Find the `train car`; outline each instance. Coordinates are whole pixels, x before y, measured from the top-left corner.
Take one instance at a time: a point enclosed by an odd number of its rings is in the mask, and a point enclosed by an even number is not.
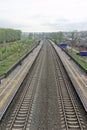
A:
[[[63,42],[62,42],[58,45],[62,48],[66,48],[67,46],[67,44]]]
[[[87,51],[81,51],[77,53],[79,56],[87,56]]]

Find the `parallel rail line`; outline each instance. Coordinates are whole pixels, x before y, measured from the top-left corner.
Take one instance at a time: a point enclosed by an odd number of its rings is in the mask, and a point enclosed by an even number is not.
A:
[[[37,86],[38,81],[37,83],[35,79],[38,77],[39,77],[39,71],[41,64],[41,58],[40,61],[39,62],[35,62],[35,66],[36,65],[28,80],[28,82],[26,83],[24,91],[23,91],[19,100],[18,103],[17,103],[12,115],[11,116],[6,128],[6,130],[20,129],[25,130],[28,124],[29,117],[31,113],[33,103],[35,95],[36,90],[38,85]],[[33,80],[33,87],[32,87],[31,83],[32,85],[32,79]],[[36,84],[36,86],[35,88],[34,84]],[[36,58],[40,58],[41,57],[38,57]]]
[[[34,118],[39,118],[38,125],[37,123],[37,128],[35,127],[33,127],[37,129],[41,130],[44,128],[48,128],[45,130],[50,130],[51,126],[51,122],[52,123],[52,129],[56,130],[61,128],[61,130],[85,130],[86,128],[85,124],[84,123],[83,117],[82,117],[77,104],[76,95],[75,91],[73,91],[71,83],[67,75],[66,74],[64,67],[54,47],[47,40],[47,44],[45,45],[43,45],[42,49],[39,54],[33,66],[33,68],[29,74],[29,76],[27,77],[22,85],[23,89],[22,93],[20,95],[16,105],[15,106],[8,120],[8,122],[5,127],[6,129],[7,130],[26,130],[32,128],[34,124],[32,122],[33,118],[35,120]],[[40,110],[43,108],[42,112],[38,113],[32,113]],[[54,103],[58,102],[55,105],[55,107],[51,107]],[[58,115],[55,115],[58,114],[59,118],[54,118]],[[46,113],[47,114],[43,114],[44,110]],[[52,85],[50,83],[52,78]],[[51,120],[54,119],[55,121],[55,122]],[[52,66],[50,65],[49,67],[49,64],[52,64]],[[52,73],[53,75],[55,77],[52,77]],[[43,92],[40,94],[41,90]],[[45,105],[44,107],[43,105],[44,103]],[[58,120],[56,121],[56,119],[60,119]],[[44,54],[45,51],[46,54]],[[41,99],[41,100],[39,99],[40,97]],[[57,108],[58,111],[56,111]],[[56,114],[54,115],[53,115],[54,113]],[[51,117],[51,119],[48,118]],[[55,128],[53,128],[54,125]],[[45,86],[44,84],[45,81]],[[55,90],[52,89],[54,88]],[[39,103],[39,108],[38,106]],[[54,111],[53,108],[55,109]],[[39,120],[42,119],[41,121]],[[52,92],[53,90],[53,94]],[[45,95],[44,93],[45,91]],[[53,100],[53,104],[52,103]],[[45,110],[44,109],[45,106]],[[42,126],[43,124],[43,128]],[[57,125],[57,129],[56,127]]]
[[[62,62],[61,64],[60,59],[57,53],[56,52],[55,48],[53,47],[55,51],[56,54],[55,55],[54,60],[55,64],[56,72],[57,86],[58,84],[57,90],[59,91],[57,91],[59,96],[58,97],[60,112],[61,122],[61,126],[63,130],[84,130],[85,128],[85,124],[84,124],[80,113],[77,108],[77,105],[75,103],[74,94],[72,94],[71,87],[69,83],[67,82],[63,69],[64,68]]]

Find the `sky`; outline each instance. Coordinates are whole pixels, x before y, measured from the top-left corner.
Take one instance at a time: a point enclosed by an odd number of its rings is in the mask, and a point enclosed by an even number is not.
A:
[[[23,31],[24,32],[50,32],[67,31],[72,31],[76,30],[80,31],[83,30],[87,30],[87,0],[0,0],[0,28],[10,28],[19,29]]]

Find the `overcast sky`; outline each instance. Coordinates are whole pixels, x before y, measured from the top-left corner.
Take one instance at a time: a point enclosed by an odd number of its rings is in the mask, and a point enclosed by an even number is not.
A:
[[[20,29],[25,32],[47,32],[60,31],[64,31],[83,30],[87,30],[87,0],[0,0],[0,27],[5,28],[11,28]]]

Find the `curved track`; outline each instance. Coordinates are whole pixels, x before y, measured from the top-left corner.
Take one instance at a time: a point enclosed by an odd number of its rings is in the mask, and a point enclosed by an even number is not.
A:
[[[80,104],[79,98],[78,98],[74,89],[67,75],[59,58],[54,49],[49,42],[50,41],[44,41],[44,44],[42,49],[35,63],[21,87],[9,108],[7,112],[3,118],[0,124],[0,129],[3,130],[86,130],[87,128],[85,124],[87,122],[86,118],[83,117],[84,113],[83,107],[79,108]]]

